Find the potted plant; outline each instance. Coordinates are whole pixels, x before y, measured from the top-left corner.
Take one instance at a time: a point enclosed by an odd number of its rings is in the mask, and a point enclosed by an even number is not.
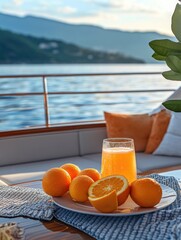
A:
[[[171,28],[173,33],[178,41],[176,42],[167,39],[159,40],[154,40],[149,43],[150,47],[154,50],[154,52],[152,56],[153,58],[159,61],[165,61],[170,70],[162,73],[163,77],[170,80],[181,81],[181,5],[177,2],[172,18]],[[164,106],[168,109],[175,112],[181,112],[181,100],[168,100],[163,103]]]

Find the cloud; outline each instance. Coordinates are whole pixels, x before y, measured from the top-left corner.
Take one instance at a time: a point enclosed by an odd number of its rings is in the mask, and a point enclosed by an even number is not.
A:
[[[14,4],[17,5],[22,5],[24,1],[25,0],[13,0]]]
[[[85,0],[88,2],[93,4],[97,7],[104,9],[105,7],[109,12],[112,11],[118,11],[121,13],[152,13],[157,13],[160,9],[161,8],[156,9],[155,10],[153,6],[151,9],[150,5],[145,3],[146,2],[141,3],[136,1],[136,3],[134,0],[130,1],[125,0],[119,1],[121,0],[111,0],[108,2],[104,0]]]
[[[122,2],[121,4],[120,2],[116,4],[111,2],[110,0],[109,2],[102,0],[103,1],[99,0],[86,0],[85,2],[88,4],[92,4],[96,6],[97,7],[110,9],[111,8],[113,8],[117,6],[115,5],[122,6]]]
[[[58,10],[56,10],[60,13],[65,14],[73,14],[77,12],[77,9],[73,7],[67,6],[63,6],[65,7],[58,8]]]
[[[118,15],[114,14],[110,12],[102,11],[102,12],[86,14],[82,12],[83,13],[78,15],[67,18],[67,19],[70,23],[73,22],[77,24],[87,24],[101,26],[107,28],[118,28],[119,30],[120,25],[119,20],[120,20]],[[111,22],[110,20],[111,18]]]
[[[110,0],[110,5],[114,8],[120,9],[122,12],[129,13],[136,13],[143,14],[141,13],[156,14],[166,14],[171,13],[177,1],[177,0],[168,1],[166,4],[165,0],[138,0],[140,1],[135,0],[131,0],[129,1],[125,0],[121,0],[121,4],[120,5],[120,0]]]
[[[119,29],[127,31],[156,31],[164,33],[171,34],[170,27],[170,20],[167,15],[162,15],[160,14],[155,17],[154,18],[152,14],[148,14],[144,16],[144,22],[142,16],[136,12],[134,14],[135,9],[129,14],[125,14],[114,12],[117,10],[107,11],[103,10],[98,12],[91,15],[84,15],[84,16],[79,14],[79,16],[69,16],[66,20],[66,22],[78,24],[89,24],[98,26],[102,26],[103,28],[112,29]],[[63,19],[62,17],[62,22],[65,18]]]
[[[123,4],[119,2],[120,3],[113,3],[109,2],[97,1],[93,0],[95,1],[92,1],[96,6],[105,8],[109,9],[114,8],[118,8],[116,7],[120,8],[124,5]]]

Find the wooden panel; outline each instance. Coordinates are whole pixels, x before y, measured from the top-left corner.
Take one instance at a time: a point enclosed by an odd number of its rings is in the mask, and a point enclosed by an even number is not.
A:
[[[104,121],[95,121],[93,122],[85,122],[73,123],[57,125],[50,125],[49,127],[43,126],[36,127],[34,128],[22,129],[10,131],[6,131],[0,132],[0,138],[14,136],[26,135],[42,133],[57,132],[67,131],[72,130],[86,129],[95,128],[105,127],[106,126]]]

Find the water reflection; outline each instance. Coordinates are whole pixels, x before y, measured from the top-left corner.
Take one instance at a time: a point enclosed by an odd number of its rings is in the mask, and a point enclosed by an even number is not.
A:
[[[171,94],[168,92],[160,93],[106,94],[88,94],[80,95],[76,94],[64,95],[49,95],[50,119],[52,124],[84,120],[102,120],[104,111],[131,113],[143,113],[148,112],[155,108]],[[159,75],[141,75],[137,76],[107,76],[91,77],[48,78],[48,91],[52,92],[57,91],[100,91],[123,90],[149,89],[164,88],[177,88],[179,84],[172,81],[167,81]],[[8,97],[0,97],[0,131],[5,130],[10,130],[20,128],[24,128],[35,125],[43,125],[45,120],[44,109],[44,101],[43,96],[20,96],[18,97],[10,96]],[[79,73],[106,72],[155,71],[163,71],[164,65],[143,64],[145,65],[122,65],[118,64],[110,65],[96,65],[65,65],[18,65],[16,66],[0,65],[0,74],[20,74],[65,73]],[[27,79],[0,79],[0,93],[27,92],[43,92],[42,79],[40,78]]]

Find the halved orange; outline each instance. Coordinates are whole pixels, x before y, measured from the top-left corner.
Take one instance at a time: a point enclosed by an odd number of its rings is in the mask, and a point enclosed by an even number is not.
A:
[[[115,190],[111,191],[113,192],[110,192],[107,194],[101,197],[96,198],[88,197],[89,200],[92,206],[94,207],[99,211],[105,213],[109,213],[114,211],[117,210],[118,204],[117,195]]]
[[[97,198],[102,197],[110,193],[115,190],[116,192],[118,203],[118,205],[120,205],[124,203],[127,199],[129,195],[130,191],[130,189],[128,181],[124,176],[120,175],[112,175],[103,178],[93,183],[90,187],[88,191],[88,194],[90,198]]]

